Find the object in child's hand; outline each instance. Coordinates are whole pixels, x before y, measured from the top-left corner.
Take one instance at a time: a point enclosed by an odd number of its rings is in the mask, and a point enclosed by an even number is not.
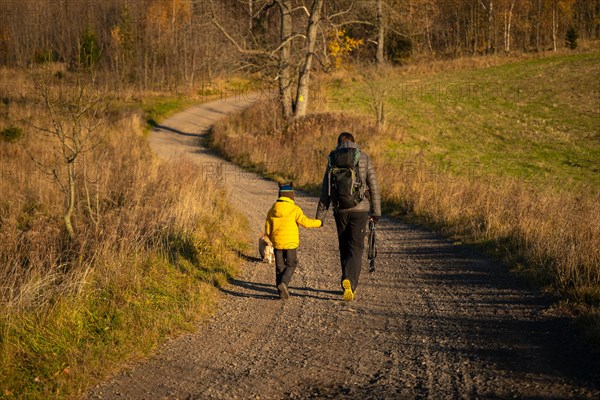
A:
[[[263,261],[272,264],[274,261],[274,250],[272,244],[270,240],[267,235],[262,235],[259,240],[258,245],[260,257]]]

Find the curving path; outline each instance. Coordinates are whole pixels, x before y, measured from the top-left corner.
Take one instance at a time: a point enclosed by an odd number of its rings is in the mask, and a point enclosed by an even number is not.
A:
[[[335,223],[329,214],[323,229],[301,230],[300,264],[291,285],[292,297],[287,301],[276,300],[273,267],[254,260],[255,254],[249,254],[239,277],[224,289],[218,310],[210,320],[201,324],[196,332],[168,342],[155,355],[88,391],[86,399],[349,399],[510,399],[600,398],[600,356],[573,338],[570,324],[549,309],[552,300],[514,278],[505,269],[467,246],[458,245],[425,229],[384,218],[379,225],[378,271],[370,275],[364,270],[356,302],[349,304],[341,301]],[[203,149],[199,139],[215,121],[252,103],[253,98],[229,98],[195,106],[170,118],[149,136],[150,144],[162,159],[187,157],[201,164],[205,174],[219,174],[229,190],[230,201],[245,213],[258,236],[266,214],[276,196],[277,184],[240,170]],[[309,216],[314,216],[317,199],[297,192],[297,202]]]

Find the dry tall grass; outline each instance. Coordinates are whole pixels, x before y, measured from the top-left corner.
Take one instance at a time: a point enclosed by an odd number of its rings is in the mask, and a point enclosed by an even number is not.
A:
[[[182,329],[189,329],[211,306],[216,286],[221,284],[235,271],[236,251],[244,238],[239,228],[245,222],[227,205],[221,186],[208,179],[192,162],[162,163],[153,156],[144,138],[144,122],[138,113],[109,115],[101,133],[103,140],[86,157],[77,170],[77,206],[73,219],[76,238],[69,240],[62,217],[65,207],[63,189],[47,167],[59,170],[65,167],[53,162],[54,138],[42,135],[30,125],[45,126],[44,109],[17,93],[0,106],[0,131],[13,123],[24,127],[24,135],[15,142],[0,141],[0,394],[1,398],[64,398],[84,390],[96,377],[108,373],[125,358],[147,353],[164,337]]]
[[[299,185],[310,188],[319,188],[328,152],[333,148],[338,132],[347,131],[355,133],[360,145],[374,160],[385,202],[390,212],[416,216],[467,240],[483,243],[508,259],[513,264],[533,274],[545,284],[550,283],[569,298],[594,307],[600,306],[600,193],[574,194],[541,187],[522,181],[481,176],[457,177],[426,164],[418,154],[407,160],[398,160],[386,153],[388,141],[398,140],[401,133],[391,129],[377,133],[373,121],[366,117],[341,114],[313,114],[287,125],[278,119],[275,104],[263,103],[217,124],[213,131],[213,144],[238,163],[255,166],[258,170],[292,179]]]

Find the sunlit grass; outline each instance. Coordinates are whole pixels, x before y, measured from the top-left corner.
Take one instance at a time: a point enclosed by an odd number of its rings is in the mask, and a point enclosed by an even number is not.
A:
[[[401,132],[402,140],[389,143],[387,156],[401,162],[418,153],[452,173],[464,176],[475,174],[516,177],[544,185],[549,184],[562,188],[566,186],[576,190],[583,186],[598,190],[600,186],[600,62],[599,53],[591,53],[526,60],[486,68],[408,75],[397,72],[381,78],[390,89],[386,97],[388,124]],[[329,96],[327,104],[330,109],[369,114],[371,100],[368,94],[367,81],[344,82],[323,96]]]

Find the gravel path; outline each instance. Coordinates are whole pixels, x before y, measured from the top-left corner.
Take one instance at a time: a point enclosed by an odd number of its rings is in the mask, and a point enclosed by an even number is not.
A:
[[[600,354],[587,348],[573,336],[569,322],[548,310],[552,300],[518,281],[501,266],[466,246],[456,244],[425,229],[384,218],[379,225],[378,271],[370,275],[364,268],[356,302],[341,302],[335,223],[329,214],[322,229],[301,230],[300,263],[290,287],[293,296],[287,301],[277,300],[273,267],[254,260],[255,254],[249,254],[238,278],[222,290],[219,309],[211,319],[201,324],[196,332],[165,343],[154,356],[90,390],[86,399],[291,399],[321,398],[364,399],[407,399],[600,398]],[[258,236],[266,214],[276,196],[278,185],[230,165],[202,148],[198,139],[216,119],[247,106],[253,99],[232,98],[195,106],[171,118],[150,135],[149,142],[162,159],[187,157],[201,163],[204,173],[224,175],[232,203],[245,213]],[[297,192],[297,202],[308,216],[314,216],[317,199]]]

